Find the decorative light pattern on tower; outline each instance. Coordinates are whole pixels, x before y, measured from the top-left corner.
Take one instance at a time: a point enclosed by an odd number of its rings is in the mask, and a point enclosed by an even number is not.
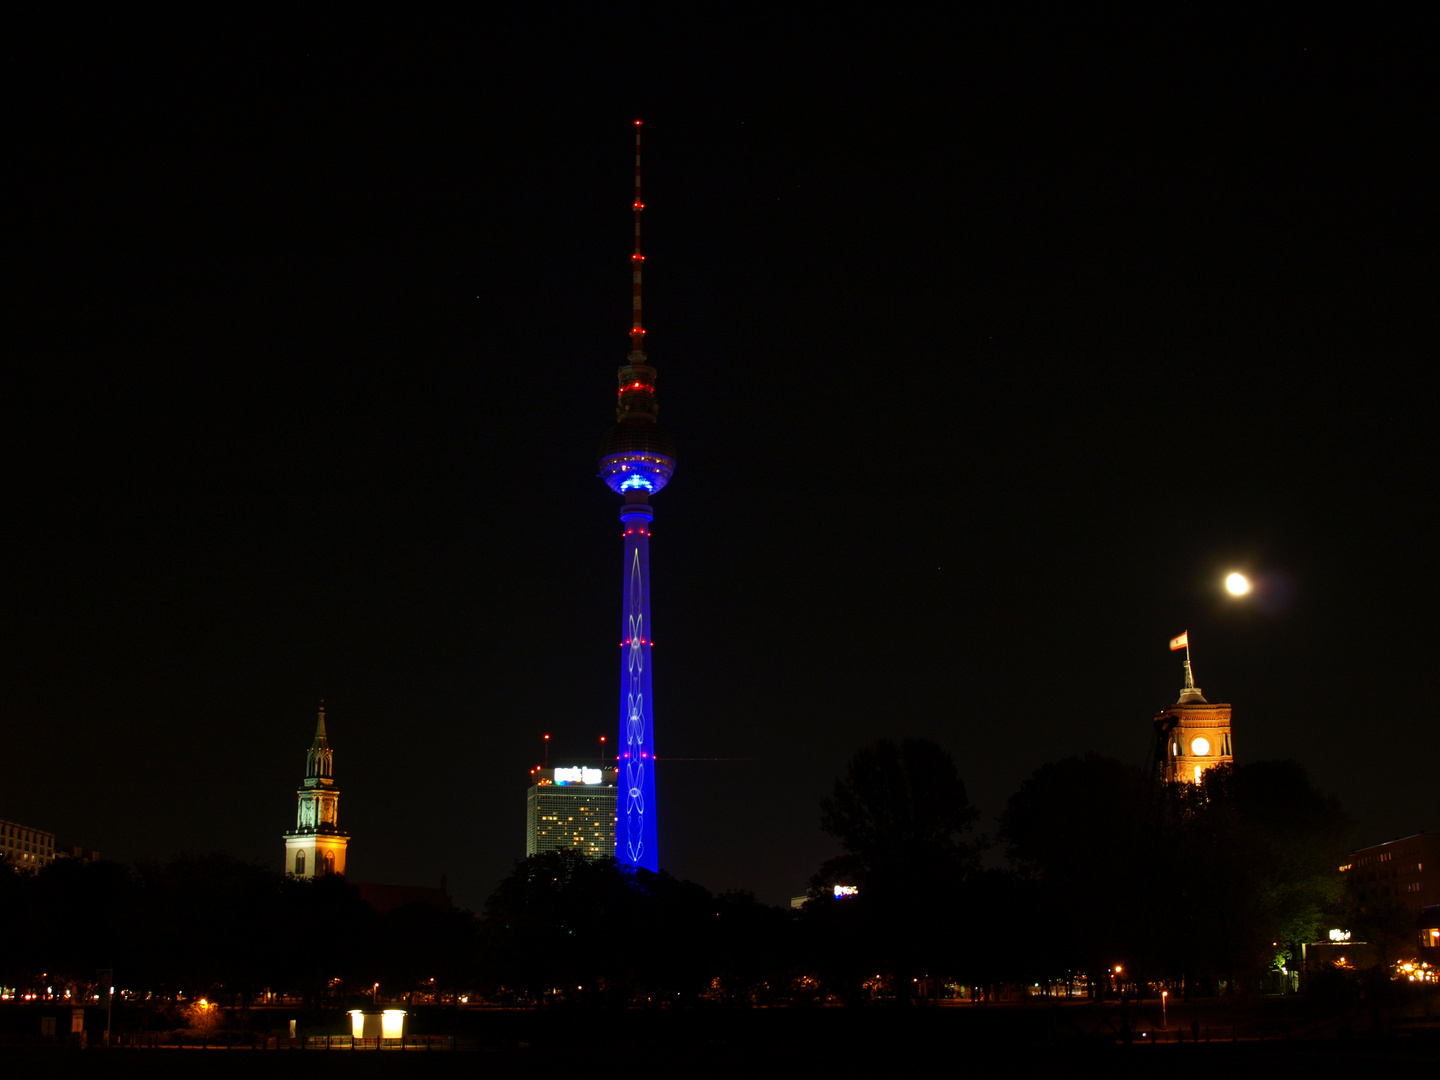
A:
[[[619,791],[616,836],[616,858],[623,863],[658,870],[652,710],[651,651],[653,644],[650,612],[648,547],[653,510],[648,504],[646,491],[630,492],[622,510],[625,568],[622,631]]]
[[[648,733],[645,712],[648,686],[646,656],[647,617],[638,545],[634,552],[627,591],[626,615],[629,637],[626,643],[626,708],[623,775],[625,779],[625,838],[627,861],[640,864],[645,850],[645,786],[648,752]],[[638,529],[627,534],[637,535]]]

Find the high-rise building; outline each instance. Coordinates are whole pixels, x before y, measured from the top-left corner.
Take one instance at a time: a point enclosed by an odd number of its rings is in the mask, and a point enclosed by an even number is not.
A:
[[[296,827],[285,834],[285,873],[301,878],[345,873],[348,834],[338,829],[338,794],[333,775],[333,754],[328,743],[323,702],[320,707],[315,736],[307,756],[305,779],[297,794],[298,801]]]
[[[8,862],[22,869],[32,871],[37,870],[50,863],[55,858],[54,834],[13,822],[0,820],[0,862]]]
[[[656,371],[647,361],[641,303],[642,292],[640,122],[635,121],[635,185],[634,204],[635,249],[632,256],[633,314],[627,363],[619,368],[616,422],[602,441],[599,454],[599,475],[613,491],[625,498],[622,510],[623,569],[620,714],[618,756],[619,780],[615,856],[621,863],[658,870],[654,722],[648,545],[653,512],[648,499],[668,483],[676,466],[673,439],[660,427],[655,393]]]
[[[534,783],[527,793],[527,820],[526,855],[531,856],[568,848],[578,850],[588,858],[613,857],[616,851],[617,769],[583,766],[534,769]]]
[[[1232,705],[1207,702],[1200,689],[1194,685],[1187,634],[1173,640],[1184,643],[1171,648],[1185,648],[1184,685],[1176,703],[1157,713],[1153,721],[1158,738],[1164,738],[1163,778],[1168,782],[1199,782],[1205,769],[1220,764],[1233,764],[1231,733]]]
[[[1339,868],[1351,894],[1365,913],[1403,908],[1417,917],[1440,904],[1440,834],[1422,832],[1380,844],[1355,850],[1346,864]],[[1440,945],[1440,930],[1432,918],[1421,936],[1421,944],[1431,948]]]

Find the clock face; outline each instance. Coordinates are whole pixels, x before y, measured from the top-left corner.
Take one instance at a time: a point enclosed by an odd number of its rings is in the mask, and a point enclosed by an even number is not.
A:
[[[1211,747],[1209,741],[1202,736],[1192,740],[1191,747],[1192,753],[1196,756],[1206,756],[1210,753]]]

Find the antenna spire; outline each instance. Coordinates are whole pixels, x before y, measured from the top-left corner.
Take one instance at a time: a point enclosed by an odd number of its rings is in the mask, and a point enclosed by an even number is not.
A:
[[[1206,703],[1200,688],[1194,685],[1193,674],[1190,657],[1190,649],[1187,630],[1186,638],[1184,667],[1185,681],[1178,703],[1185,704],[1197,702]]]
[[[642,323],[642,270],[644,258],[641,249],[641,216],[644,207],[641,190],[641,122],[638,118],[634,123],[635,131],[635,185],[633,206],[635,225],[635,248],[632,257],[633,289],[633,321],[630,333],[631,347],[629,358],[632,363],[644,363],[646,359],[644,348],[644,331]]]

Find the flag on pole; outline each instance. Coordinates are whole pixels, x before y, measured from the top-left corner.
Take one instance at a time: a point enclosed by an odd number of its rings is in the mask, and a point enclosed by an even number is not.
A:
[[[1188,630],[1170,640],[1169,647],[1171,651],[1175,651],[1188,648]]]

